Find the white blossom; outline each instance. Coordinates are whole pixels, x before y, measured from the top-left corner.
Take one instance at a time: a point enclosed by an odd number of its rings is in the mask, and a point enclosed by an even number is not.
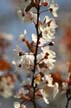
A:
[[[39,41],[39,46],[42,46],[48,42],[51,42],[53,38],[54,40],[55,36],[55,29],[57,28],[57,24],[56,24],[54,19],[52,18],[50,18],[47,16],[46,15],[44,19],[42,24],[41,22],[39,25],[39,31],[41,35]],[[37,35],[36,34],[32,34],[32,40],[35,44],[37,41]]]
[[[14,108],[20,108],[20,103],[19,102],[15,102],[14,104]]]
[[[51,69],[49,70],[53,69],[55,61],[57,61],[55,59],[56,55],[54,51],[53,53],[52,49],[51,51],[48,46],[44,47],[41,48],[42,52],[37,56],[41,59],[44,58],[40,63],[44,62],[47,66],[47,69],[44,70]],[[39,68],[39,70],[43,71],[42,70],[42,69]]]

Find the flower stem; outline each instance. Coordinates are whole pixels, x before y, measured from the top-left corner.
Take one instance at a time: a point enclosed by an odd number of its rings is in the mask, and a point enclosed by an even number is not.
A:
[[[38,4],[37,9],[37,23],[35,25],[37,37],[36,50],[35,48],[34,59],[34,67],[32,73],[33,71],[32,81],[33,93],[32,100],[34,107],[35,108],[36,108],[35,97],[35,88],[36,88],[34,84],[34,78],[36,70],[37,60],[38,48],[38,47],[40,36],[38,28],[39,22],[39,17],[40,13],[39,15],[40,7]],[[39,1],[40,3],[40,0]]]

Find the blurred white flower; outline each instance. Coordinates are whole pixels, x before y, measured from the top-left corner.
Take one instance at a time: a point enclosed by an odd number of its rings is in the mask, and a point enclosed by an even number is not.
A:
[[[1,34],[0,35],[0,39],[3,39],[8,41],[12,41],[13,39],[13,35],[11,34],[3,33]]]
[[[51,84],[49,84],[45,85],[45,87],[41,89],[40,90],[41,93],[44,101],[46,104],[49,104],[49,100],[53,100],[51,99],[55,98],[59,91],[59,87],[58,83],[55,83],[53,86],[53,83],[51,87]]]
[[[14,108],[20,108],[20,103],[19,102],[15,102],[14,104]]]
[[[49,7],[49,11],[53,14],[54,17],[58,17],[58,16],[57,12],[59,8],[58,4],[57,4],[53,2],[52,2]]]
[[[15,84],[14,85],[15,81],[14,76],[11,74],[5,76],[1,76],[0,87],[0,91],[1,89],[0,94],[1,95],[6,98],[7,98],[13,95],[13,92]]]
[[[12,96],[13,94],[12,90],[7,88],[5,89],[4,90],[4,91],[0,93],[2,97],[3,96],[4,98],[8,98]]]
[[[17,13],[20,19],[25,22],[25,21],[28,22],[36,23],[37,19],[37,14],[34,13],[30,11],[28,12],[24,12],[26,11],[22,12],[22,10],[18,10]]]
[[[13,35],[5,33],[0,33],[0,54],[1,52],[3,56],[5,52],[4,51],[6,48],[10,46],[13,39]]]
[[[14,104],[14,108],[26,108],[26,105],[22,104],[19,102],[15,102]]]

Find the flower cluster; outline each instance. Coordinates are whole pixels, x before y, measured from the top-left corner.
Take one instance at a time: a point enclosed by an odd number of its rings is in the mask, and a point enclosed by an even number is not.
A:
[[[35,25],[36,33],[31,34],[32,39],[30,42],[27,38],[26,40],[27,30],[24,30],[24,33],[19,36],[21,41],[27,46],[28,50],[28,52],[24,50],[21,49],[19,45],[18,44],[15,50],[14,48],[15,58],[12,62],[12,63],[15,67],[16,71],[20,78],[22,72],[24,72],[25,75],[26,73],[26,81],[24,80],[21,85],[21,87],[15,97],[20,99],[23,101],[21,102],[16,102],[14,105],[15,108],[24,108],[26,107],[24,103],[26,101],[30,101],[34,103],[35,105],[35,100],[37,99],[41,99],[41,97],[44,101],[44,102],[48,104],[51,99],[55,98],[59,91],[59,84],[56,80],[54,83],[54,80],[53,75],[48,71],[52,69],[53,69],[55,61],[56,55],[56,53],[50,49],[51,48],[49,47],[54,45],[53,39],[55,38],[55,32],[58,26],[57,25],[55,21],[55,17],[57,17],[57,11],[59,7],[58,6],[54,1],[55,0],[24,0],[20,0],[19,5],[18,12],[17,12],[20,18],[24,21],[33,23]],[[49,17],[47,14],[44,18],[42,22],[41,19],[40,14],[47,11],[49,13],[51,13],[53,17]],[[45,9],[46,7],[46,10],[42,10],[44,6]]]

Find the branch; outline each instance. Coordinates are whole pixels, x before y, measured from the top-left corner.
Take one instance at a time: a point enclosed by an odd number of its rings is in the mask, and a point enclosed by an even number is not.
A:
[[[39,22],[39,17],[40,13],[39,15],[40,6],[38,4],[37,11],[37,24],[35,25],[37,37],[36,50],[35,48],[34,59],[34,67],[32,73],[33,71],[32,81],[33,93],[32,101],[34,106],[34,108],[36,108],[37,107],[35,101],[35,91],[36,87],[34,85],[34,78],[36,70],[37,60],[38,48],[38,47],[40,36],[38,28]],[[39,1],[40,3],[40,0]]]

